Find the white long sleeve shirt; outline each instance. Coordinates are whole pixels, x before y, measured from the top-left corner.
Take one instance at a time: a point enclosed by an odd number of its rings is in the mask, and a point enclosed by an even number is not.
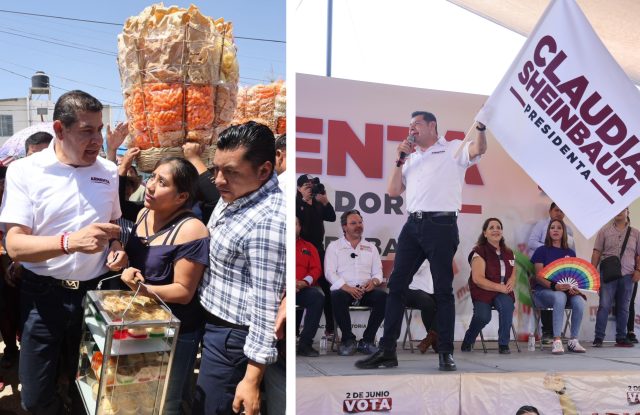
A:
[[[330,243],[326,249],[325,258],[325,277],[331,284],[330,290],[339,290],[345,284],[354,287],[365,283],[374,278],[381,282],[383,277],[381,260],[377,249],[374,244],[362,239],[354,249],[344,236],[339,239]]]

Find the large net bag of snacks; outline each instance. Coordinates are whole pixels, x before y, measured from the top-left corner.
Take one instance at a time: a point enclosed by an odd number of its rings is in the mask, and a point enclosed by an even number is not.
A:
[[[124,106],[129,122],[130,138],[128,147],[138,147],[143,150],[137,162],[142,171],[151,171],[158,160],[167,155],[182,155],[181,145],[187,142],[198,142],[206,147],[202,160],[208,165],[212,155],[218,132],[230,124],[235,111],[238,88],[239,70],[231,23],[221,18],[215,20],[201,14],[195,5],[186,9],[173,6],[166,8],[160,3],[145,8],[138,16],[130,17],[125,23],[122,33],[118,37],[118,60],[122,87],[125,99]]]
[[[237,99],[237,105],[233,123],[238,124],[250,121],[260,122],[270,127],[274,133],[278,135],[286,133],[286,84],[282,81],[278,81],[273,83],[265,85],[260,84],[249,87],[244,87],[240,89]]]

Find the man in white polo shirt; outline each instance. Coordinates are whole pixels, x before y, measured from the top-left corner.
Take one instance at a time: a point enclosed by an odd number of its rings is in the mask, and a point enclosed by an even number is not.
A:
[[[70,91],[59,98],[54,109],[54,124],[55,138],[48,148],[36,154],[12,163],[7,172],[6,187],[0,213],[0,222],[7,226],[6,245],[8,253],[14,260],[22,262],[24,269],[21,290],[21,320],[23,328],[19,366],[19,374],[22,387],[21,395],[23,408],[33,414],[59,414],[62,408],[65,390],[57,390],[58,381],[67,386],[73,384],[77,369],[83,312],[82,303],[86,291],[95,288],[100,276],[110,269],[119,271],[126,262],[126,256],[118,240],[120,230],[118,226],[109,222],[120,218],[117,169],[114,164],[97,156],[102,146],[102,105],[97,99],[81,91]]]
[[[462,189],[466,169],[479,160],[480,156],[486,152],[485,126],[479,123],[475,127],[479,131],[475,140],[468,142],[461,150],[459,141],[449,141],[438,135],[436,118],[431,112],[417,111],[411,114],[409,133],[418,147],[413,154],[413,145],[407,138],[397,148],[398,158],[389,183],[388,192],[391,197],[399,196],[406,190],[406,203],[409,216],[399,236],[393,271],[389,279],[389,292],[384,322],[384,334],[380,341],[380,350],[368,358],[355,363],[358,368],[367,369],[397,366],[396,343],[400,333],[407,291],[415,273],[425,259],[429,260],[433,281],[437,313],[439,370],[451,371],[456,370],[453,354],[453,341],[455,318],[455,303],[452,286],[453,274],[452,263],[459,241],[457,219],[462,203]]]
[[[344,235],[339,239],[332,242],[327,247],[325,257],[325,277],[329,281],[334,315],[342,334],[342,340],[337,354],[344,356],[353,355],[356,350],[364,354],[371,354],[377,351],[374,341],[375,335],[383,320],[387,295],[384,291],[377,289],[383,280],[382,265],[381,260],[376,246],[363,239],[363,221],[359,211],[351,210],[341,214],[341,223]],[[355,336],[352,332],[349,308],[353,304],[371,307],[372,309],[363,337],[356,345]]]

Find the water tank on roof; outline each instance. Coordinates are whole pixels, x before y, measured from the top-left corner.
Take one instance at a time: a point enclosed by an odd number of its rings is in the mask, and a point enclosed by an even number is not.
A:
[[[37,89],[48,89],[50,85],[49,84],[49,76],[47,75],[42,71],[36,71],[35,75],[32,76],[32,88]]]

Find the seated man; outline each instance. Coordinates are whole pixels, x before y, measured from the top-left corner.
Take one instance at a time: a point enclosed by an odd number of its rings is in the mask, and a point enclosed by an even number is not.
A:
[[[321,267],[319,255],[317,250],[311,243],[306,241],[300,237],[301,223],[300,217],[296,216],[296,304],[305,309],[306,313],[304,323],[304,327],[299,340],[297,354],[301,356],[312,357],[316,357],[320,354],[312,347],[312,343],[317,331],[322,313],[324,302],[324,295],[322,291],[312,286],[321,275]],[[302,313],[296,313],[296,329],[299,329]]]
[[[362,238],[363,230],[363,222],[360,213],[356,210],[351,210],[342,214],[341,219],[344,236],[336,241],[331,242],[327,248],[325,256],[325,276],[331,285],[331,296],[334,314],[338,325],[342,333],[342,342],[337,353],[343,356],[353,355],[356,350],[355,336],[352,332],[349,305],[359,305],[373,307],[362,339],[357,345],[357,351],[366,354],[371,354],[377,351],[374,341],[374,337],[384,318],[387,293],[377,288],[382,283],[382,263],[376,247]]]

